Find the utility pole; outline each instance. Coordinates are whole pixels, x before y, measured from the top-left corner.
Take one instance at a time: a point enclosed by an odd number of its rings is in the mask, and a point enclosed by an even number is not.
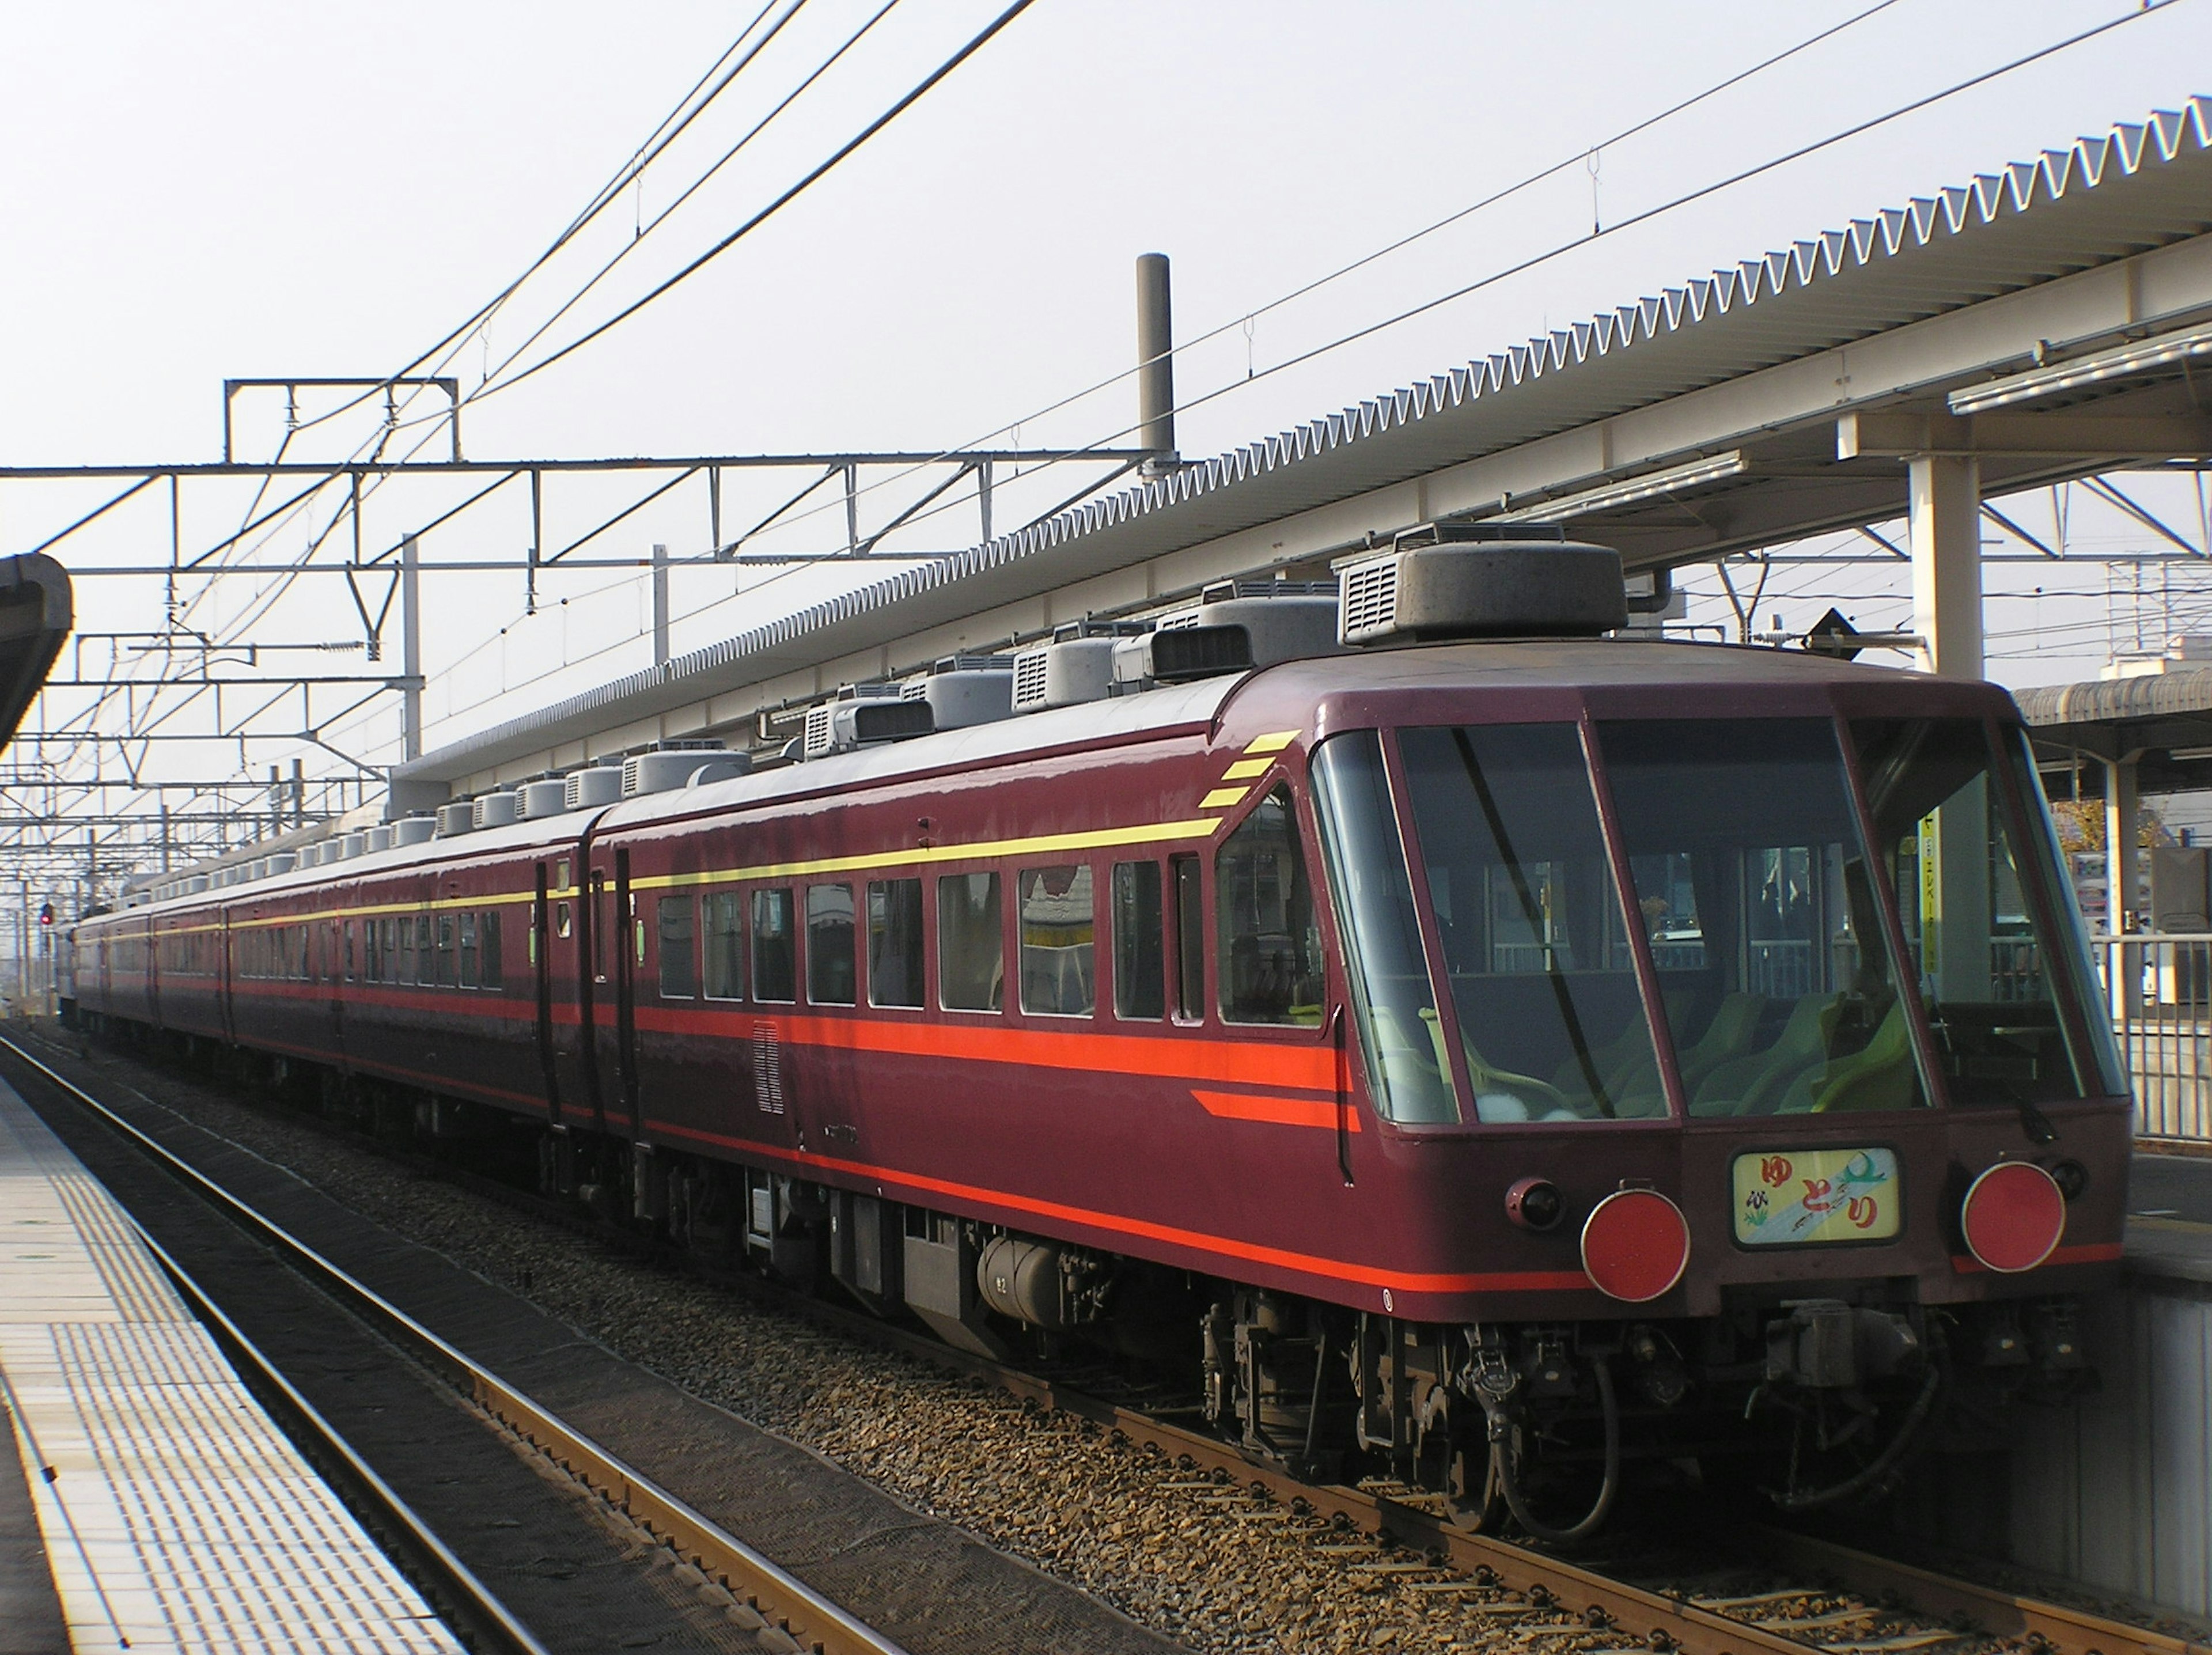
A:
[[[403,650],[403,759],[412,760],[422,756],[422,691],[421,620],[419,603],[419,552],[417,538],[410,533],[402,540],[401,589]]]
[[[656,668],[665,667],[671,658],[670,636],[671,620],[670,568],[666,545],[655,542],[652,546],[651,599],[653,662]]]

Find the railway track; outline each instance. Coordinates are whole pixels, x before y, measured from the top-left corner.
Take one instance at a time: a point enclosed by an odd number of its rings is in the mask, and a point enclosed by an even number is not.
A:
[[[1083,1420],[1170,1463],[1179,1475],[1166,1486],[1193,1502],[1305,1536],[1316,1553],[1368,1577],[1468,1605],[1497,1622],[1504,1642],[1595,1655],[1630,1648],[1694,1655],[1802,1655],[1808,1647],[1844,1655],[1974,1655],[2006,1647],[2048,1655],[2212,1655],[2212,1642],[1912,1566],[1802,1533],[1752,1524],[1729,1533],[1729,1558],[1659,1562],[1629,1552],[1580,1561],[1454,1527],[1429,1495],[1387,1484],[1309,1485],[1249,1462],[1226,1444],[1103,1393],[1082,1376],[1044,1375],[969,1354],[753,1277],[702,1269],[710,1280],[847,1337],[910,1355],[995,1387],[1036,1409]],[[397,1151],[397,1159],[603,1240],[639,1249],[637,1238],[500,1183],[425,1157]],[[85,1096],[72,1082],[11,1042],[0,1042],[71,1093]],[[339,1135],[389,1157],[392,1147],[340,1131]]]
[[[15,1041],[0,1038],[0,1046],[126,1141],[166,1173],[278,1254],[290,1269],[458,1392],[698,1573],[728,1599],[725,1617],[760,1647],[779,1652],[812,1650],[819,1655],[907,1655],[902,1646],[776,1565],[519,1388],[494,1373],[170,1150]],[[358,1503],[367,1505],[372,1522],[432,1588],[459,1628],[483,1645],[526,1655],[550,1655],[550,1645],[564,1642],[510,1607],[296,1386],[281,1362],[264,1353],[224,1308],[225,1293],[204,1283],[141,1225],[142,1236],[185,1295],[302,1440],[301,1446]],[[667,1631],[649,1624],[629,1626],[623,1641],[660,1641]]]

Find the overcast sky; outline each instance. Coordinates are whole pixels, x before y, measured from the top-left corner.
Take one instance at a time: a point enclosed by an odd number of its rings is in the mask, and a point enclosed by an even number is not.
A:
[[[1183,416],[1184,453],[1212,453],[1940,186],[2212,88],[2212,3],[2179,0],[2100,39],[1628,232],[1589,232],[2133,8],[2107,0],[1896,0],[1820,46],[1650,131],[1579,160],[1613,133],[1870,4],[1364,3],[1040,0],[902,119],[768,225],[632,320],[545,372],[470,405],[466,440],[477,456],[950,447],[1002,431],[1032,444],[1109,439],[1131,417],[1127,381],[1045,418],[1035,412],[1128,366],[1133,258],[1156,248],[1174,258],[1178,335],[1228,330],[1177,365]],[[397,3],[349,8],[222,2],[10,8],[0,80],[0,454],[9,464],[194,460],[216,456],[225,377],[382,374],[415,358],[524,270],[753,18],[757,4]],[[755,143],[651,234],[517,366],[599,321],[733,228],[945,58],[1000,9],[994,0],[902,0]],[[569,575],[570,607],[522,625],[520,579],[450,577],[434,586],[431,742],[642,663],[636,583]],[[809,0],[763,53],[622,200],[450,362],[469,390],[883,3]],[[2105,649],[2102,568],[2063,570],[2067,609],[2016,603],[1990,629],[2079,625],[2039,658],[2000,636],[1995,671],[2015,684],[2093,672]],[[362,630],[338,581],[235,582],[194,607],[194,624],[219,629],[259,605],[265,642],[344,642]],[[727,569],[680,580],[678,648],[723,636],[825,589],[816,572],[732,593]],[[1554,179],[1291,306],[1272,300],[1562,158]],[[1269,367],[1532,253],[1579,243],[1534,271],[1287,373]],[[30,546],[103,496],[21,484],[0,489],[0,551]],[[1859,595],[1868,624],[1893,624],[1888,573],[1842,569],[1777,582],[1796,624],[1824,597]],[[82,561],[140,561],[167,551],[167,504],[147,500],[83,541]],[[608,538],[609,551],[706,548],[703,502],[680,496]],[[512,555],[527,526],[503,502],[432,538],[431,557]],[[159,622],[159,587],[82,582],[81,625],[116,631]],[[424,486],[372,502],[368,538],[392,538],[459,498]],[[246,494],[189,496],[185,540],[208,545],[238,526]],[[240,405],[241,445],[266,454],[282,435],[275,402]],[[366,434],[342,420],[295,438],[295,454],[343,453]],[[947,512],[915,531],[915,548],[966,545],[974,517]],[[616,496],[580,485],[554,508],[580,534]],[[296,557],[329,513],[283,522],[260,559]],[[383,719],[345,738],[371,756],[392,727]],[[2196,507],[2177,492],[2160,502],[2194,529]],[[808,532],[841,539],[842,516],[823,512]]]

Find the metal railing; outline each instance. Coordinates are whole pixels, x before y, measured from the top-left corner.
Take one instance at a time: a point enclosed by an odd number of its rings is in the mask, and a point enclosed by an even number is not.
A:
[[[2139,1135],[2212,1140],[2212,934],[2132,933],[2094,937],[2092,944],[2100,969],[2116,1036],[2136,1100]]]

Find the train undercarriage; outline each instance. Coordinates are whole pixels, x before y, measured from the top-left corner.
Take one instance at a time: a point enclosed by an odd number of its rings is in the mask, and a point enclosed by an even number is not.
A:
[[[1721,1477],[1788,1512],[1872,1507],[1898,1488],[1924,1456],[2001,1446],[2008,1410],[2021,1402],[2057,1406],[2095,1387],[2070,1299],[2045,1297],[1936,1307],[1902,1301],[1881,1281],[1821,1298],[1739,1296],[1714,1317],[1434,1325],[1358,1311],[1055,1241],[722,1159],[544,1123],[487,1106],[210,1041],[87,1017],[89,1031],[404,1150],[566,1203],[715,1270],[758,1272],[793,1290],[845,1300],[974,1354],[1019,1365],[1113,1366],[1150,1394],[1174,1396],[1249,1458],[1310,1480],[1380,1478],[1431,1496],[1455,1523],[1566,1543],[1597,1531],[1626,1486],[1692,1486]]]

